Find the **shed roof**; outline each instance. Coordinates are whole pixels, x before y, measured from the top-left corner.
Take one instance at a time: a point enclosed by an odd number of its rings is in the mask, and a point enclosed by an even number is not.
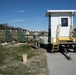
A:
[[[47,10],[46,15],[47,16],[49,16],[49,14],[54,13],[67,13],[65,12],[70,13],[75,13],[76,11],[76,10]]]

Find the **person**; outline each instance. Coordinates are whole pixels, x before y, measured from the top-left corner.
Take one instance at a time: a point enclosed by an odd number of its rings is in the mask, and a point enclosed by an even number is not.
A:
[[[39,38],[39,33],[35,32],[34,35],[34,40],[36,49],[40,47]]]

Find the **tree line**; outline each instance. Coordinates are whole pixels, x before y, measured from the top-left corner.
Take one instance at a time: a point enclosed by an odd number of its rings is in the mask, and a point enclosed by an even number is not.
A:
[[[26,31],[26,29],[23,29],[18,27],[10,26],[6,23],[2,23],[4,24],[0,24],[0,31],[3,30],[9,29],[10,30],[14,31],[20,29],[24,31]]]

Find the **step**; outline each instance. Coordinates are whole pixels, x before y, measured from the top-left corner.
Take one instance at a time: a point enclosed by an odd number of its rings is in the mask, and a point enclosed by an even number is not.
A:
[[[55,43],[53,43],[53,51],[58,51],[59,49],[59,44]]]
[[[59,45],[57,43],[53,43],[53,45]]]

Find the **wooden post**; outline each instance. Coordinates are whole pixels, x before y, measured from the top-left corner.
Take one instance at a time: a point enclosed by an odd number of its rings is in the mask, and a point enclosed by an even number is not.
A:
[[[25,64],[27,61],[27,54],[23,54],[23,63]]]

